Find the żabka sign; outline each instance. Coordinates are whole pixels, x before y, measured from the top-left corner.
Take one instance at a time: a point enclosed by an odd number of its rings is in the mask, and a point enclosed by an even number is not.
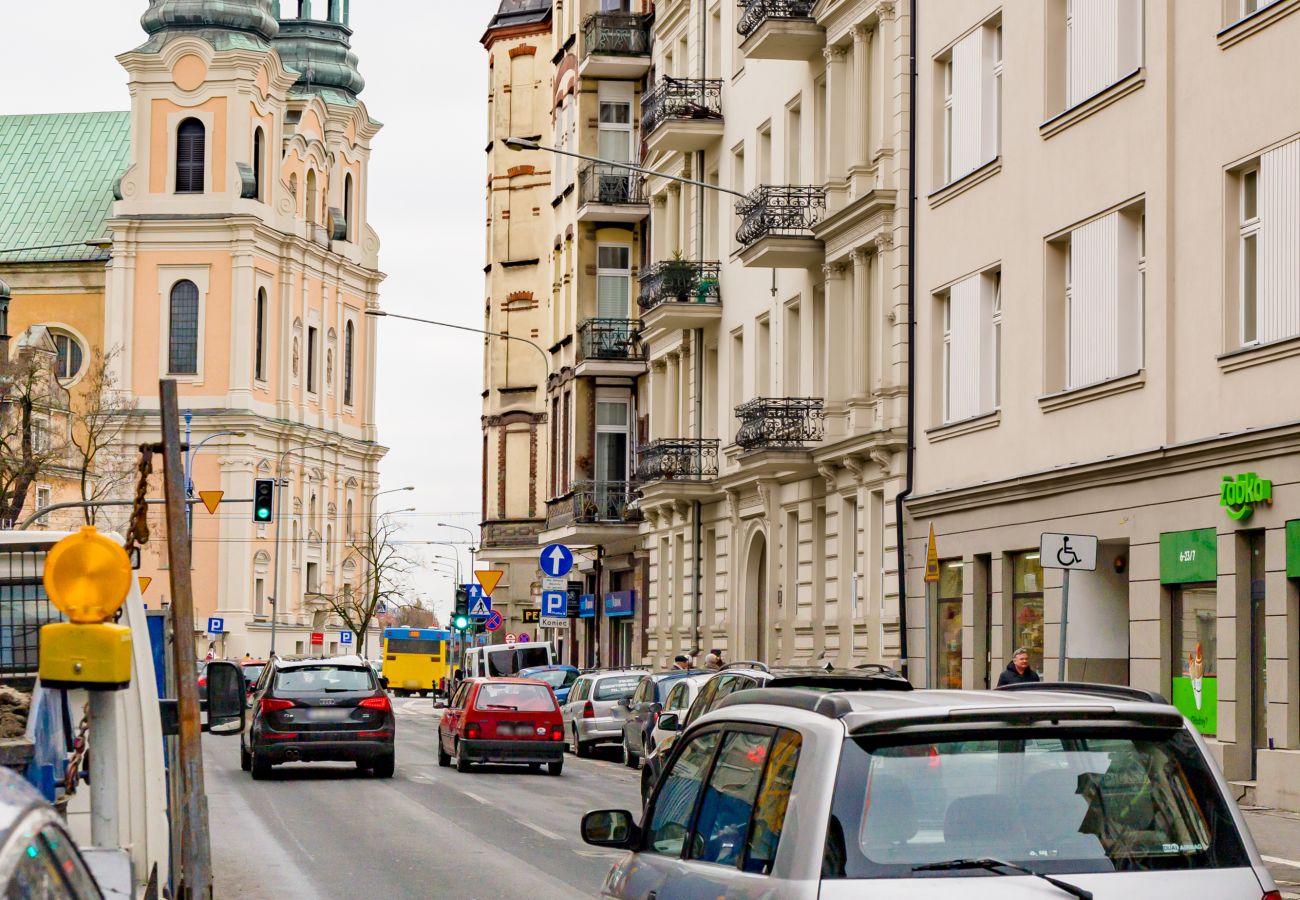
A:
[[[1272,504],[1272,481],[1265,479],[1261,479],[1254,473],[1247,472],[1233,476],[1223,476],[1221,487],[1220,502],[1229,517],[1238,521],[1247,519],[1253,514],[1255,504],[1261,503]]]

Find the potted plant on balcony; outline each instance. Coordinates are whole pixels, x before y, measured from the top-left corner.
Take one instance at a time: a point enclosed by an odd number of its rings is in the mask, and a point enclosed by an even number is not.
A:
[[[675,250],[671,259],[662,263],[662,282],[664,294],[679,302],[688,302],[697,286],[698,278],[695,266],[691,261],[685,258],[680,250]]]

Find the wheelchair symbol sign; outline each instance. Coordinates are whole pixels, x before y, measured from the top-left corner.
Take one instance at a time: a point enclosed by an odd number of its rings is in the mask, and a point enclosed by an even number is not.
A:
[[[1040,563],[1043,568],[1070,570],[1092,571],[1096,569],[1098,539],[1095,535],[1043,533],[1040,540]]]

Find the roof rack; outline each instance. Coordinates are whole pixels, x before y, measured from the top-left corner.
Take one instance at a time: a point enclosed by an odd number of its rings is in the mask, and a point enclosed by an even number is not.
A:
[[[1123,700],[1156,703],[1168,706],[1169,701],[1160,693],[1127,686],[1098,683],[1074,682],[1055,682],[1042,681],[1005,685],[994,689],[1000,691],[1023,692],[1046,691],[1087,695]]]
[[[720,672],[734,667],[739,668],[755,668],[765,672],[771,672],[770,668],[767,664],[760,661],[750,660],[738,660],[723,665]]]
[[[765,689],[747,689],[728,694],[714,709],[719,709],[741,705],[764,705],[807,710],[832,719],[838,719],[850,712],[852,708],[849,702],[843,695],[832,693],[823,693],[793,688],[767,688]]]

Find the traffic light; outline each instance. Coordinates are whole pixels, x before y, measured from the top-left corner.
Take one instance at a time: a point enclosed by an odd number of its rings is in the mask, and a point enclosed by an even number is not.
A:
[[[455,630],[465,632],[469,627],[470,624],[468,616],[461,614],[457,614],[453,619],[452,623]]]
[[[266,524],[272,521],[275,483],[274,479],[256,479],[254,488],[253,521],[260,524]]]
[[[468,614],[468,591],[464,586],[458,585],[456,589],[454,613],[452,619],[452,625],[455,630],[463,632],[469,628],[470,622]]]

